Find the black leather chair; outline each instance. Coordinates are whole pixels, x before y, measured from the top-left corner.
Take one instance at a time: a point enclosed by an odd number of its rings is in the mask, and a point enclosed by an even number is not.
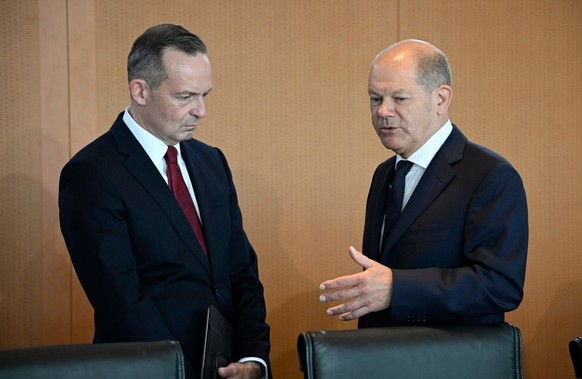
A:
[[[575,377],[578,378],[582,378],[582,337],[577,337],[569,342],[569,350],[572,362],[574,367]]]
[[[184,379],[184,367],[183,354],[179,343],[174,341],[150,342],[64,345],[35,347],[0,351],[0,379],[44,379],[48,378],[61,379],[105,379],[109,378],[122,379]]]
[[[410,326],[353,330],[317,331],[301,333],[298,338],[298,348],[300,367],[304,374],[305,379],[328,379],[379,378],[412,379],[424,378],[439,379],[523,379],[521,336],[519,329],[515,326],[504,323],[493,325],[425,327],[421,326]]]

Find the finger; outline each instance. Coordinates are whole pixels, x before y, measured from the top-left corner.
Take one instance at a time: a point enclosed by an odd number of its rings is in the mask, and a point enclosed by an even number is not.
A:
[[[325,290],[329,290],[338,288],[355,286],[359,283],[358,278],[359,272],[358,274],[354,274],[340,277],[330,280],[324,282],[320,284],[320,290],[324,291]]]
[[[232,363],[225,367],[218,368],[218,373],[221,378],[229,378],[233,376],[237,373],[236,366]]]
[[[356,280],[357,276],[353,275],[349,275],[340,277],[330,280],[322,282],[319,287],[321,291],[332,289],[339,288],[347,286],[353,286],[359,284]],[[361,253],[356,250],[353,246],[349,246],[348,251],[352,259],[359,265],[366,269],[372,266],[376,262],[368,258]]]
[[[357,319],[369,313],[368,308],[365,306],[360,305],[355,302],[349,303],[330,308],[326,311],[329,316],[340,316],[337,318],[341,321],[349,321]]]
[[[328,314],[326,315],[332,316],[343,315],[347,313],[349,313],[350,312],[345,309],[348,308],[349,310],[349,305],[347,308],[345,303],[340,305],[328,308],[326,312]]]
[[[321,294],[319,298],[321,302],[333,301],[342,300],[353,298],[355,298],[361,295],[361,290],[355,286],[350,287],[344,287],[338,291]]]
[[[220,367],[222,368],[218,368],[218,374],[220,378],[228,378],[230,374],[229,373],[228,369],[225,367]]]
[[[338,305],[327,309],[327,315],[342,315],[344,314],[358,312],[364,305],[359,299],[355,299],[355,300]]]
[[[350,321],[356,319],[356,317],[354,317],[352,313],[348,313],[346,314],[341,315],[337,318],[341,321]]]
[[[371,267],[376,263],[375,261],[370,259],[357,250],[352,246],[351,245],[348,249],[349,253],[351,257],[357,264],[361,266],[365,269],[367,269]]]

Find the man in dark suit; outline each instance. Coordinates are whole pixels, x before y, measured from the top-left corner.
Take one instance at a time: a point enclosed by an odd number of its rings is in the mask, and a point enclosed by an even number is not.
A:
[[[448,110],[452,97],[450,68],[446,57],[439,49],[423,41],[405,40],[391,46],[379,53],[372,63],[369,76],[369,92],[372,121],[383,145],[397,154],[381,164],[374,173],[367,203],[362,253],[350,246],[349,254],[364,270],[359,273],[325,281],[320,285],[322,302],[339,301],[343,303],[327,309],[327,313],[342,320],[358,319],[359,327],[419,324],[479,324],[504,322],[504,313],[518,308],[523,296],[528,237],[527,205],[523,183],[515,169],[501,156],[468,140],[448,118]],[[405,188],[403,196],[397,203],[389,202],[397,188],[395,176],[397,165],[412,167],[404,177]],[[396,220],[389,216],[395,212]]]
[[[211,69],[204,42],[179,25],[163,24],[148,29],[135,41],[128,57],[128,75],[131,105],[118,116],[111,129],[77,153],[61,172],[59,199],[61,229],[79,279],[94,309],[95,342],[148,341],[170,339],[180,341],[186,358],[189,377],[198,378],[200,373],[207,308],[213,304],[233,326],[233,362],[218,371],[222,378],[265,378],[269,372],[270,329],[267,324],[263,287],[259,279],[256,255],[245,234],[235,189],[227,161],[220,150],[193,139],[192,134],[206,113],[205,100],[212,88]],[[171,150],[178,155],[171,160]]]

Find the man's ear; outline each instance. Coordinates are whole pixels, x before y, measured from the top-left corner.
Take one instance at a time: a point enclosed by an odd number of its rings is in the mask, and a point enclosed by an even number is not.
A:
[[[133,101],[140,105],[146,105],[149,94],[150,89],[145,80],[141,79],[134,79],[129,82],[129,88],[131,97]]]
[[[447,85],[440,85],[436,90],[436,99],[437,113],[440,117],[447,112],[449,107],[451,103],[453,93],[451,87]]]

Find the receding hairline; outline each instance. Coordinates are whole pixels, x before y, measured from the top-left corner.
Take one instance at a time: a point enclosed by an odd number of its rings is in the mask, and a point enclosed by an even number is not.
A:
[[[428,42],[423,40],[417,39],[406,39],[394,43],[385,48],[379,52],[371,62],[371,67],[388,54],[393,53],[396,51],[400,51],[413,53],[416,61],[419,56],[432,56],[439,54],[445,55],[440,49]]]
[[[423,87],[430,93],[436,88],[441,85],[452,86],[452,74],[450,65],[447,57],[442,50],[428,42],[417,39],[406,39],[395,43],[387,47],[378,53],[370,65],[369,79],[372,76],[374,71],[382,66],[384,62],[391,64],[398,64],[410,67],[413,70],[417,83]]]

